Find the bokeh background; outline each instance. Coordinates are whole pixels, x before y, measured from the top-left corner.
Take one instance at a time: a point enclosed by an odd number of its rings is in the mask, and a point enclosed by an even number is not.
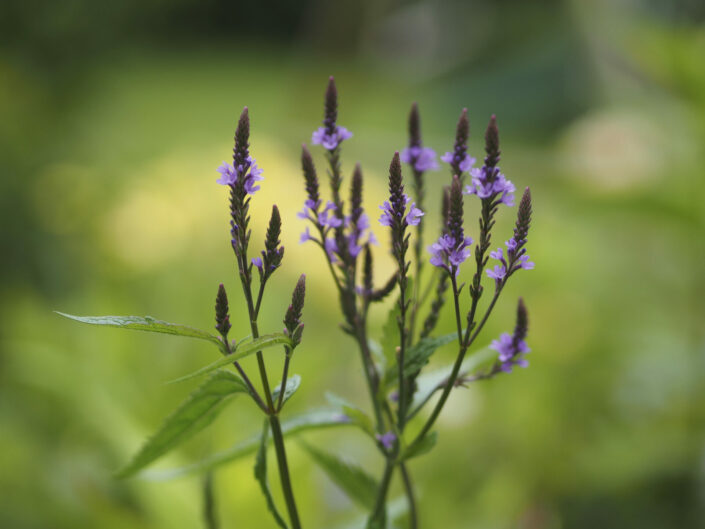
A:
[[[193,386],[163,383],[213,360],[213,349],[190,340],[78,325],[52,313],[149,315],[206,329],[213,326],[213,301],[219,281],[229,287],[236,336],[247,335],[229,241],[226,190],[215,184],[217,166],[229,157],[237,115],[248,104],[252,119],[252,152],[266,172],[263,188],[253,200],[255,249],[272,202],[284,213],[285,264],[272,280],[260,327],[279,330],[288,295],[299,273],[309,274],[305,340],[292,368],[304,381],[287,414],[323,404],[328,389],[368,406],[355,345],[337,329],[339,317],[334,291],[317,248],[296,244],[303,222],[294,217],[304,197],[298,161],[299,149],[322,119],[322,98],[328,75],[335,74],[340,92],[340,123],[356,134],[344,147],[344,171],[360,160],[366,176],[366,203],[372,214],[385,195],[385,172],[392,154],[406,143],[406,116],[412,100],[420,102],[425,142],[442,153],[450,148],[459,109],[469,107],[472,154],[481,155],[482,133],[491,112],[499,117],[505,173],[520,187],[532,186],[536,210],[529,246],[536,270],[516,275],[477,346],[512,328],[515,297],[523,294],[531,313],[531,368],[454,393],[439,426],[439,447],[411,464],[421,501],[422,528],[693,528],[705,525],[705,287],[704,282],[705,4],[697,0],[395,1],[317,0],[258,2],[127,0],[119,2],[10,0],[0,7],[0,526],[4,528],[188,528],[201,526],[200,480],[193,476],[165,482],[115,479],[111,476]],[[300,510],[308,528],[334,528],[362,515],[292,441],[289,450]],[[252,475],[252,457],[216,472],[218,511],[224,527],[274,528]],[[232,404],[210,430],[155,466],[169,468],[200,459],[258,431],[261,418],[245,400]],[[381,463],[366,439],[350,430],[306,435],[308,442],[350,456],[377,474]],[[429,175],[429,226],[438,220],[439,189],[449,179],[446,170]],[[511,232],[513,209],[497,225],[498,242]],[[379,250],[378,278],[386,277],[392,262]],[[449,364],[453,349],[438,351],[433,364]],[[452,330],[451,313],[446,310],[438,332]],[[372,319],[377,332],[388,309],[381,307]],[[474,228],[475,205],[468,207],[468,228]]]

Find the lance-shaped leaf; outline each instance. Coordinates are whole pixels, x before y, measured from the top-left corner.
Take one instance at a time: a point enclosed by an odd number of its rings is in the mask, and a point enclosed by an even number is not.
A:
[[[335,483],[353,500],[365,509],[370,510],[374,508],[376,498],[379,485],[376,480],[361,468],[353,463],[344,460],[333,454],[320,450],[302,441],[301,444],[311,456],[316,463],[324,470],[331,480]]]
[[[410,416],[415,415],[426,403],[433,395],[437,391],[443,388],[445,382],[452,372],[453,366],[452,364],[431,372],[421,374],[417,379],[417,390],[414,396],[413,402],[410,408]],[[461,375],[469,373],[487,361],[496,357],[497,353],[489,348],[485,348],[476,352],[464,359],[459,372]]]
[[[287,529],[287,525],[277,509],[269,488],[267,474],[267,462],[266,462],[269,428],[269,421],[265,420],[254,467],[254,476],[259,483],[262,492],[265,497],[269,511],[271,512],[278,526],[283,529]]]
[[[291,345],[290,338],[281,332],[265,335],[246,343],[239,345],[234,352],[221,358],[214,362],[192,373],[171,381],[171,383],[181,382],[207,374],[231,363],[262,350],[281,344]]]
[[[415,377],[428,362],[430,358],[437,349],[452,342],[457,341],[457,333],[451,333],[438,337],[428,337],[422,339],[407,350],[405,356],[405,360],[404,373],[405,377]],[[399,378],[396,369],[388,369],[385,374],[385,380],[386,384],[392,384]]]
[[[436,445],[437,441],[438,433],[434,431],[427,434],[422,438],[415,441],[405,449],[401,455],[401,460],[407,460],[427,453]]]
[[[334,406],[339,407],[342,413],[355,425],[361,428],[365,432],[372,437],[374,437],[374,431],[373,422],[371,418],[361,410],[343,398],[330,392],[326,392],[325,396],[329,403]]]
[[[286,403],[297,390],[299,387],[301,382],[301,378],[298,374],[294,374],[287,379],[285,386],[284,394],[282,403]],[[275,403],[278,402],[279,395],[281,388],[281,381],[273,389],[271,393],[272,395],[272,399]]]
[[[208,457],[196,463],[173,469],[152,471],[141,475],[146,479],[158,481],[171,479],[188,475],[201,473],[238,460],[257,451],[262,437],[258,434],[236,444],[228,449]],[[297,416],[282,422],[282,431],[285,437],[293,436],[305,431],[352,425],[351,419],[336,410],[317,410]]]
[[[230,371],[218,371],[190,395],[164,422],[157,432],[150,438],[146,442],[139,451],[126,466],[117,473],[117,477],[127,477],[132,475],[212,423],[225,404],[230,398],[239,393],[249,393],[248,387],[240,377]]]
[[[61,316],[87,324],[108,326],[182,336],[201,339],[212,342],[219,347],[222,347],[222,341],[216,336],[205,331],[182,325],[170,323],[158,320],[148,316],[143,317],[133,316],[89,316],[83,317],[57,312]]]

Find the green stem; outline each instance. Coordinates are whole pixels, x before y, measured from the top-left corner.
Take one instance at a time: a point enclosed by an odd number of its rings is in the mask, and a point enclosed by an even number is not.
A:
[[[388,456],[386,462],[383,476],[379,486],[378,493],[374,507],[367,523],[367,529],[383,529],[386,525],[386,499],[394,468],[394,462],[392,458]]]
[[[403,481],[405,493],[407,498],[409,513],[409,525],[410,529],[418,529],[418,523],[417,510],[412,481],[411,483],[411,478],[405,463],[401,462],[400,465],[400,469]]]
[[[270,415],[269,419],[272,431],[273,442],[277,456],[281,484],[288,511],[292,529],[301,529],[301,526],[292,488],[286,454],[283,435],[279,419],[277,415]]]
[[[207,529],[218,529],[219,525],[216,514],[214,490],[213,489],[213,472],[207,472],[203,481],[203,510],[204,524]]]

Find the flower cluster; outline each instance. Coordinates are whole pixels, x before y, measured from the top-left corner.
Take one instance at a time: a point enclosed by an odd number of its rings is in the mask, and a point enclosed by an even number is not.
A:
[[[517,310],[517,321],[513,334],[503,333],[498,340],[493,340],[490,347],[499,353],[498,361],[500,369],[505,372],[511,372],[514,365],[522,367],[528,367],[529,362],[522,356],[531,351],[525,341],[528,331],[528,316],[526,308],[522,299],[520,297]]]
[[[441,160],[451,165],[451,171],[453,175],[457,175],[462,178],[463,173],[469,172],[477,161],[467,153],[467,142],[469,134],[469,122],[467,116],[467,109],[462,109],[456,128],[456,136],[453,151],[445,153],[441,158]]]
[[[416,146],[409,146],[401,151],[400,158],[402,162],[410,164],[416,171],[421,172],[432,170],[437,170],[439,166],[436,160],[436,154],[434,150],[428,147]]]
[[[489,277],[495,280],[498,285],[516,271],[520,269],[529,270],[534,269],[534,263],[529,260],[529,256],[526,252],[525,243],[526,245],[531,216],[531,194],[529,188],[526,188],[519,206],[518,211],[516,224],[514,230],[514,236],[505,242],[506,248],[506,259],[502,248],[497,248],[497,250],[490,252],[490,257],[500,261],[500,264],[496,265],[491,269],[485,271]]]
[[[262,169],[258,167],[254,158],[248,156],[244,164],[241,164],[236,167],[224,161],[217,169],[221,176],[217,181],[218,184],[225,185],[236,185],[242,178],[244,181],[243,187],[248,194],[252,195],[261,188],[254,183],[263,180],[262,173]]]
[[[437,241],[428,248],[431,255],[430,261],[434,266],[442,268],[457,276],[461,264],[470,257],[473,238],[465,236],[463,225],[463,199],[459,177],[455,175],[450,190],[446,225],[444,231]]]
[[[334,82],[334,78],[330,77],[325,99],[325,112],[323,126],[314,131],[312,135],[312,142],[315,146],[319,144],[329,151],[334,151],[343,141],[352,137],[352,133],[344,127],[337,125],[337,90]]]
[[[403,192],[401,201],[386,201],[379,207],[383,212],[379,219],[380,224],[385,226],[406,225],[414,226],[418,225],[424,212],[417,207],[415,203],[411,203],[408,213],[406,213],[406,206],[411,202],[411,198]]]

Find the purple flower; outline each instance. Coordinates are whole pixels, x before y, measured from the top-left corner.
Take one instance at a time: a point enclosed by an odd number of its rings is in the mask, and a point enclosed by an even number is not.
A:
[[[411,198],[407,195],[403,194],[404,205],[402,210],[400,211],[392,205],[389,201],[385,201],[383,205],[379,207],[383,212],[379,219],[380,223],[385,226],[394,226],[394,221],[395,217],[403,217],[403,221],[406,225],[417,226],[420,222],[424,212],[417,207],[414,201],[408,209],[408,213],[406,213],[406,206],[411,202]]]
[[[357,221],[356,225],[350,227],[351,221],[350,217],[346,217],[346,226],[350,228],[350,232],[347,237],[348,243],[348,251],[352,257],[357,257],[362,250],[362,246],[360,242],[367,234],[367,243],[372,244],[377,244],[377,240],[370,228],[369,218],[366,213],[362,212]]]
[[[251,259],[252,264],[259,269],[260,273],[261,272],[263,271],[263,262],[261,258],[259,257],[255,257]]]
[[[460,241],[456,241],[452,234],[447,233],[440,236],[436,242],[427,248],[431,255],[430,263],[435,266],[446,269],[450,272],[454,269],[456,277],[461,264],[470,257],[473,240],[471,237],[463,237]]]
[[[332,264],[333,263],[337,263],[338,261],[336,254],[338,253],[338,247],[335,240],[332,236],[331,238],[326,238],[324,243],[324,247],[327,254]]]
[[[317,218],[317,211],[320,206],[320,200],[316,202],[310,199],[307,199],[304,204],[304,208],[299,212],[297,213],[297,217],[301,219],[313,219]]]
[[[327,131],[326,127],[319,127],[312,135],[312,143],[321,145],[326,149],[330,151],[335,150],[343,141],[352,137],[352,133],[344,127],[336,125],[334,132],[330,133]]]
[[[465,194],[475,194],[482,199],[499,196],[499,202],[511,207],[514,205],[514,195],[515,187],[513,183],[505,178],[498,168],[490,168],[484,166],[481,168],[475,168],[470,171],[472,180],[470,185],[465,186]]]
[[[437,170],[439,166],[436,160],[436,154],[434,150],[428,147],[415,146],[411,146],[404,149],[400,154],[401,161],[410,164],[416,171],[421,172],[432,170]]]
[[[486,272],[489,277],[494,279],[498,285],[503,280],[506,275],[506,270],[505,266],[501,265],[495,265],[493,269],[487,269]]]
[[[306,242],[310,240],[315,240],[314,238],[311,234],[308,225],[305,229],[305,231],[301,234],[299,243],[303,243]]]
[[[526,343],[525,339],[528,333],[528,315],[523,301],[520,297],[518,305],[516,325],[513,334],[503,333],[498,340],[493,340],[490,347],[499,353],[498,360],[500,369],[505,372],[511,372],[512,366],[517,365],[524,368],[528,366],[528,361],[521,356],[531,351]]]
[[[381,443],[385,450],[391,450],[393,447],[396,440],[396,435],[390,431],[383,434],[376,434],[375,437],[379,443]]]
[[[236,168],[231,164],[224,162],[216,169],[221,176],[216,182],[222,185],[234,185],[242,178],[244,178],[244,188],[247,193],[251,195],[261,188],[254,183],[264,179],[261,175],[263,171],[258,167],[254,158],[247,156],[245,164],[241,164]]]
[[[458,153],[446,152],[441,158],[442,161],[447,163],[453,166],[457,166],[461,172],[470,172],[477,160],[466,153]]]
[[[343,222],[339,217],[335,214],[337,209],[335,205],[332,201],[328,201],[323,211],[318,214],[318,221],[322,226],[332,228],[336,228],[341,226]]]

